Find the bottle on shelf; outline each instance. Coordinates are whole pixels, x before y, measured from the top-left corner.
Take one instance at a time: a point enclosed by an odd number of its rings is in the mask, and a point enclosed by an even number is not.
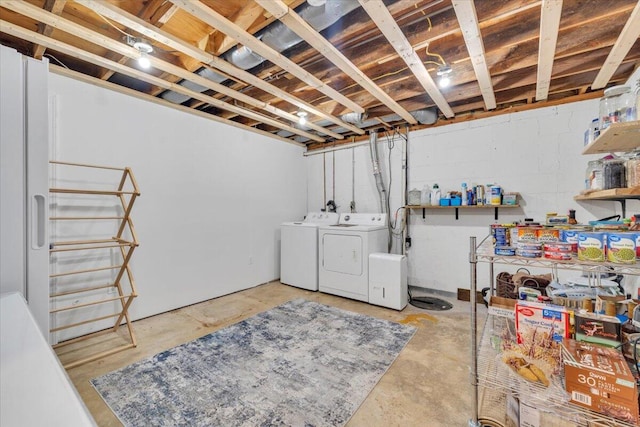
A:
[[[476,187],[476,204],[479,206],[485,205],[485,189],[484,185],[479,185],[477,186]]]
[[[432,190],[431,191],[431,204],[434,206],[439,206],[440,203],[441,193],[440,189],[437,183],[435,183]]]
[[[422,205],[430,205],[431,203],[431,196],[429,186],[425,183],[421,192],[420,203]]]
[[[461,205],[465,206],[468,205],[468,198],[467,189],[467,185],[466,183],[462,183],[461,187]]]

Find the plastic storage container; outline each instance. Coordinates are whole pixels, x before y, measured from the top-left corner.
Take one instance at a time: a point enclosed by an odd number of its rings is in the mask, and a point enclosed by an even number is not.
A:
[[[625,188],[626,186],[626,176],[625,159],[610,159],[603,161],[603,177],[604,189]]]

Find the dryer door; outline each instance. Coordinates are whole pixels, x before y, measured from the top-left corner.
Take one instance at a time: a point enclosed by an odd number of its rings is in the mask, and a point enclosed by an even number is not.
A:
[[[362,248],[363,244],[362,237],[358,235],[324,234],[322,241],[322,252],[323,268],[328,271],[359,276],[363,273],[363,269]]]

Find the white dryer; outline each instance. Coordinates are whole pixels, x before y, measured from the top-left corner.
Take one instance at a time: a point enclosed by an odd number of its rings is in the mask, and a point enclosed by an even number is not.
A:
[[[288,222],[281,224],[281,262],[280,281],[285,284],[314,291],[318,291],[318,226],[323,225],[337,224],[340,216],[336,213],[309,212],[303,221],[293,222]]]
[[[369,253],[388,252],[388,241],[387,214],[342,213],[337,225],[319,227],[319,291],[352,299],[368,302],[369,296]]]

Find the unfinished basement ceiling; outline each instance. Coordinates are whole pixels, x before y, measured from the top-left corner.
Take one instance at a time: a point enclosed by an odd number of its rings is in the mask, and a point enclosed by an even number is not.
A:
[[[118,85],[155,98],[157,102],[193,109],[242,126],[307,145],[310,150],[363,138],[366,130],[407,124],[414,128],[471,119],[518,108],[533,108],[600,97],[604,88],[625,82],[640,62],[640,1],[636,0],[307,0],[0,0],[0,42],[36,59],[48,56],[53,72]],[[147,41],[154,49],[148,54],[133,45],[137,41]],[[439,87],[442,72],[450,68],[450,86]],[[142,55],[149,60],[151,67],[144,70],[138,60]],[[306,123],[300,124],[300,116],[305,114]]]

